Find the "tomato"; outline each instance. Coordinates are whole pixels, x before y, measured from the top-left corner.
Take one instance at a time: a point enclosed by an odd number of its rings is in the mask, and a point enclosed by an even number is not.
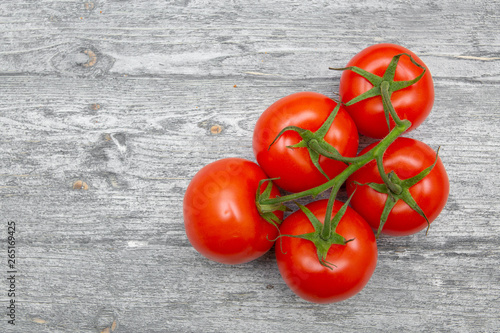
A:
[[[318,303],[329,303],[341,301],[353,296],[363,289],[371,277],[375,269],[377,261],[377,246],[373,232],[367,223],[352,208],[348,207],[337,227],[336,232],[348,240],[353,239],[345,245],[331,245],[325,260],[335,266],[331,268],[326,267],[319,262],[317,251],[313,242],[300,238],[282,237],[276,242],[275,250],[278,267],[281,275],[288,286],[295,294],[308,301]],[[314,228],[304,213],[299,210],[287,217],[280,226],[280,233],[284,235],[299,235],[313,232]],[[319,200],[305,206],[321,221],[324,221],[328,200]],[[336,200],[332,211],[334,215],[341,207],[342,202]]]
[[[312,161],[307,148],[289,148],[288,146],[299,143],[302,139],[296,131],[286,131],[270,148],[271,144],[281,130],[288,126],[295,126],[315,132],[320,128],[337,104],[326,96],[313,92],[300,92],[285,97],[277,101],[264,111],[256,123],[253,136],[253,150],[258,163],[270,178],[280,178],[274,181],[281,188],[290,192],[300,192],[320,185],[328,180],[315,166]],[[325,141],[337,149],[343,156],[352,157],[356,155],[358,146],[358,133],[353,120],[341,106],[330,128],[324,137]],[[320,156],[319,164],[323,170],[331,179],[347,167],[344,163]]]
[[[258,165],[250,161],[239,158],[226,158],[211,163],[202,168],[192,179],[185,193],[183,207],[185,230],[188,238],[193,247],[205,257],[218,262],[228,264],[239,264],[251,261],[265,254],[273,245],[272,240],[278,236],[278,229],[260,216],[255,202],[259,181],[268,178]],[[275,185],[271,192],[271,197],[279,196],[279,190]],[[282,218],[282,212],[277,212],[278,217]],[[264,183],[260,191],[264,191],[266,183]]]
[[[424,121],[429,114],[434,102],[434,86],[430,71],[421,60],[412,52],[404,47],[392,44],[377,44],[364,49],[353,57],[348,63],[346,67],[355,66],[382,77],[393,56],[403,53],[409,54],[418,63],[426,68],[426,72],[418,82],[408,87],[394,92],[391,97],[392,105],[400,118],[409,120],[412,124],[408,131],[415,129]],[[383,108],[381,96],[376,96],[345,107],[355,122],[360,133],[373,138],[383,138],[389,131]],[[339,93],[344,104],[374,87],[368,80],[350,70],[344,70],[340,79]],[[411,62],[409,57],[401,56],[395,72],[394,81],[404,81],[411,80],[419,76],[423,70]],[[391,129],[395,126],[391,118]]]
[[[383,158],[383,165],[387,174],[393,170],[400,179],[407,179],[415,176],[425,169],[431,166],[436,161],[436,153],[425,143],[409,138],[399,137],[387,149]],[[349,195],[356,189],[351,201],[351,205],[374,229],[378,229],[382,212],[387,198],[387,194],[380,193],[366,185],[357,185],[356,182],[362,184],[371,183],[383,183],[375,161],[371,161],[348,178],[347,183],[347,191]],[[446,204],[449,193],[449,180],[442,161],[440,157],[428,175],[409,189],[410,194],[431,223],[438,216]],[[392,209],[382,229],[382,233],[395,236],[403,236],[416,233],[428,227],[427,220],[400,199]],[[378,143],[373,143],[360,152],[360,155],[374,147]]]

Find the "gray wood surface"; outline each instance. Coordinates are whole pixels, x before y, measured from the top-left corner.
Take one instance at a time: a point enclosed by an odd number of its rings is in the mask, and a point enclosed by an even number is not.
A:
[[[500,1],[386,1],[370,0],[346,2],[324,0],[275,2],[265,1],[151,0],[41,1],[3,0],[0,4],[0,212],[1,247],[0,332],[432,332],[500,332],[500,199],[498,167],[500,160]],[[382,237],[379,241],[379,261],[375,273],[364,291],[342,303],[318,306],[299,299],[283,284],[272,253],[246,265],[226,266],[205,260],[190,246],[183,229],[182,198],[191,177],[206,164],[220,158],[235,156],[254,160],[251,145],[252,129],[261,112],[278,98],[306,89],[335,97],[340,74],[328,70],[328,66],[342,66],[364,47],[381,42],[397,43],[415,51],[428,66],[435,80],[436,100],[431,116],[415,131],[407,135],[442,149],[440,153],[450,178],[451,190],[448,204],[429,232],[401,238]],[[16,326],[7,324],[7,230],[8,221],[16,222]],[[372,142],[362,137],[361,146]]]

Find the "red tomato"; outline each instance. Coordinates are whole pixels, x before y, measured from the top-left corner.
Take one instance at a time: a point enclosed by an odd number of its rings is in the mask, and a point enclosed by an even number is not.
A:
[[[389,146],[384,155],[383,163],[386,174],[393,170],[400,179],[407,179],[415,176],[425,169],[433,164],[436,158],[436,153],[425,143],[409,138],[400,137]],[[371,161],[356,172],[347,180],[347,190],[349,195],[357,188],[351,200],[351,205],[374,229],[378,229],[382,212],[387,198],[387,194],[383,194],[374,190],[367,185],[357,185],[353,182],[364,184],[371,182],[383,183],[375,161]],[[449,192],[449,180],[441,159],[439,157],[436,165],[426,177],[409,189],[411,194],[430,222],[438,216],[446,204]],[[427,228],[428,224],[425,219],[400,199],[393,208],[383,228],[382,233],[395,236],[403,236],[413,234]],[[359,153],[362,155],[378,143],[374,143]]]
[[[259,214],[255,202],[259,181],[268,178],[258,165],[250,161],[238,158],[227,158],[209,164],[202,168],[192,179],[185,193],[183,207],[185,228],[188,239],[194,248],[204,256],[212,260],[227,264],[238,264],[248,262],[265,254],[273,245],[272,240],[278,236],[277,228],[266,221]],[[279,196],[279,190],[275,186],[271,193],[272,197]],[[283,216],[281,212],[277,212],[279,219]],[[266,184],[265,182],[260,190],[264,191]]]
[[[375,238],[372,230],[359,214],[355,212],[352,208],[348,207],[337,227],[336,232],[348,240],[353,239],[345,245],[332,245],[329,250],[326,261],[334,265],[332,269],[323,266],[319,261],[316,248],[311,241],[299,238],[283,237],[277,241],[275,248],[276,257],[280,273],[287,285],[295,294],[308,301],[318,303],[329,303],[341,301],[353,296],[363,289],[368,282],[375,269],[377,261],[377,247]],[[313,232],[314,228],[304,213],[300,210],[295,212],[285,219],[280,227],[281,234],[298,235]],[[324,221],[328,200],[319,200],[305,206],[321,221]],[[332,210],[334,214],[340,209],[343,203],[336,201]],[[282,241],[281,248],[278,243]]]
[[[253,136],[253,149],[258,163],[270,178],[280,178],[274,181],[281,188],[290,192],[300,192],[320,185],[327,181],[326,177],[316,168],[312,162],[307,148],[287,148],[301,141],[300,135],[293,131],[286,131],[269,149],[270,145],[283,128],[290,126],[296,126],[314,132],[320,128],[336,105],[334,101],[324,95],[313,92],[301,92],[284,97],[273,104],[261,115],[256,124]],[[338,150],[343,156],[352,157],[356,155],[358,146],[358,134],[355,124],[345,110],[341,107],[324,139]],[[319,165],[330,178],[334,177],[347,167],[344,163],[320,156]]]
[[[410,54],[416,62],[427,68],[426,73],[418,82],[406,88],[397,91],[392,94],[391,100],[395,110],[400,118],[409,120],[412,124],[408,131],[414,129],[424,121],[430,112],[434,101],[434,86],[430,71],[420,59],[411,51],[403,47],[392,44],[379,44],[368,47],[354,56],[348,63],[346,67],[355,66],[382,77],[393,56],[403,53]],[[376,96],[345,107],[355,122],[360,133],[373,138],[382,138],[389,133],[382,102],[381,96]],[[343,104],[374,87],[368,80],[350,70],[344,70],[340,79],[339,93]],[[419,76],[423,70],[411,62],[409,57],[401,56],[395,74],[394,81],[404,81],[411,80]],[[391,118],[391,129],[395,126]]]

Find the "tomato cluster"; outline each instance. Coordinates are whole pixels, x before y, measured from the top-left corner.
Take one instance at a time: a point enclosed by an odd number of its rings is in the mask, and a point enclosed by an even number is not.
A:
[[[317,303],[331,303],[347,299],[362,290],[372,276],[377,263],[377,237],[381,234],[396,236],[411,235],[429,227],[445,206],[449,191],[449,181],[442,162],[437,153],[424,143],[401,135],[418,127],[430,113],[434,99],[434,87],[430,71],[417,56],[403,47],[392,44],[377,44],[363,50],[349,61],[340,78],[339,95],[341,100],[337,102],[324,95],[313,92],[299,92],[279,99],[262,113],[255,126],[253,137],[253,149],[257,163],[239,158],[229,158],[216,161],[202,168],[191,180],[184,197],[184,221],[187,237],[194,248],[207,258],[224,264],[240,264],[259,258],[274,246],[277,265],[283,279],[294,293],[306,300]],[[358,152],[359,133],[379,140]],[[337,201],[337,194],[345,186],[349,199],[345,202]],[[322,192],[329,193],[329,199],[313,200]],[[303,206],[295,200],[308,197],[312,200]],[[294,210],[286,205],[294,201],[298,207],[293,213],[284,214]]]

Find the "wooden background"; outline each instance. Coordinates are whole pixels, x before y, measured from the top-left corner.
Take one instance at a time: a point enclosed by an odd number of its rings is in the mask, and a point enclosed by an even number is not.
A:
[[[1,246],[0,331],[13,332],[400,332],[495,332],[500,330],[500,200],[498,164],[500,160],[500,1],[394,1],[360,0],[352,3],[326,0],[303,1],[113,0],[80,1],[74,0],[3,0],[0,5],[0,212]],[[227,266],[205,260],[190,246],[183,229],[182,198],[191,177],[206,164],[220,158],[236,156],[254,160],[251,145],[252,129],[261,112],[277,99],[294,92],[312,90],[335,98],[340,73],[327,70],[329,66],[341,67],[362,48],[381,42],[397,43],[415,51],[428,66],[435,80],[436,100],[431,116],[415,131],[407,135],[442,149],[440,154],[450,176],[451,190],[448,204],[429,232],[401,238],[382,237],[379,241],[379,263],[365,290],[345,302],[320,306],[300,300],[283,284],[272,252],[247,265]],[[7,221],[16,222],[16,326],[7,325]],[[361,147],[372,141],[362,137]]]

